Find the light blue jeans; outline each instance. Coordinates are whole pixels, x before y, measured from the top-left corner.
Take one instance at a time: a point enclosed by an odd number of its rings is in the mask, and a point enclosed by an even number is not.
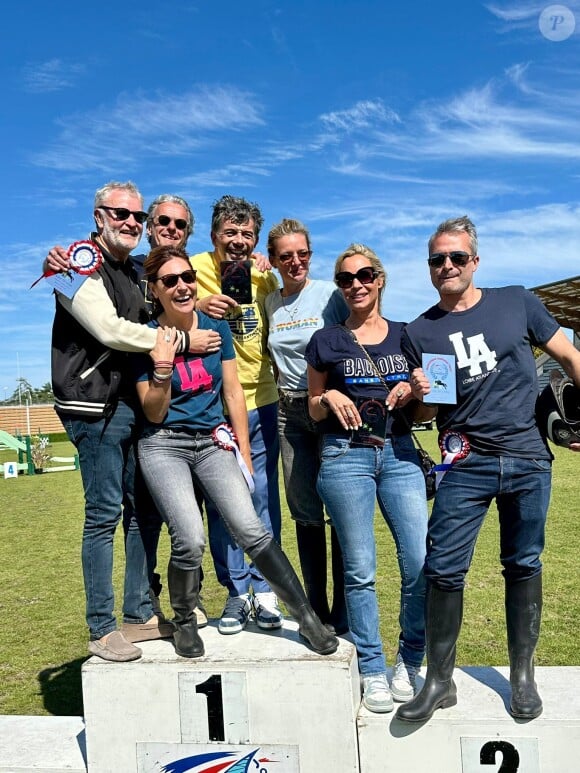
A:
[[[273,536],[276,541],[281,545],[281,510],[278,483],[279,442],[277,428],[277,402],[248,411],[249,436],[255,489],[252,500],[255,511],[263,525]],[[255,565],[249,564],[245,559],[243,550],[235,542],[219,517],[218,509],[206,496],[205,501],[211,552],[218,581],[228,589],[230,596],[238,596],[248,593],[252,587],[255,593],[269,592],[270,588]]]
[[[379,617],[375,587],[376,565],[376,546],[374,534],[374,515],[376,502],[394,538],[401,577],[399,652],[407,664],[419,666],[423,660],[425,644],[424,610],[425,592],[424,565],[428,516],[424,480],[410,435],[387,439],[384,448],[370,447],[351,447],[348,436],[328,434],[323,437],[318,488],[336,531],[343,554],[346,600],[349,625],[357,651],[360,673],[365,676],[386,672],[386,663],[379,631]]]
[[[273,538],[256,515],[248,487],[233,452],[219,448],[208,433],[198,433],[161,427],[147,430],[137,444],[142,473],[157,507],[167,525],[171,541],[171,562],[175,567],[185,570],[196,569],[201,566],[205,543],[205,537],[201,513],[195,496],[194,483],[202,490],[204,496],[215,504],[232,538],[250,555],[258,554]]]

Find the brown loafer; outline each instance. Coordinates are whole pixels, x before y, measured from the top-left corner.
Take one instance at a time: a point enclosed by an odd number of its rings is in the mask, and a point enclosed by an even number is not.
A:
[[[139,642],[158,639],[171,638],[174,630],[172,625],[164,620],[161,620],[155,615],[144,623],[123,623],[121,630],[128,642]]]
[[[88,648],[90,653],[103,659],[116,662],[125,662],[135,660],[142,656],[142,651],[127,640],[121,631],[115,630],[99,639],[89,641]]]

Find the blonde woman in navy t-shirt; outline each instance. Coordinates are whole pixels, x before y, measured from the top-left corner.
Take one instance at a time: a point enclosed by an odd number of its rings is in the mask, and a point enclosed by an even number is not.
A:
[[[381,298],[387,278],[377,254],[363,244],[353,244],[339,256],[335,268],[335,281],[342,292],[350,313],[344,324],[324,328],[313,335],[307,350],[310,413],[323,433],[318,489],[335,527],[342,550],[349,627],[357,648],[359,667],[363,680],[363,704],[374,713],[392,711],[394,699],[408,702],[414,695],[415,677],[424,657],[424,564],[427,515],[425,484],[410,432],[416,402],[412,398],[407,364],[399,346],[404,325],[381,316]],[[395,541],[401,577],[401,589],[399,618],[401,631],[393,677],[389,688],[385,658],[379,632],[379,616],[375,589],[376,551],[374,532],[374,511],[377,503]]]

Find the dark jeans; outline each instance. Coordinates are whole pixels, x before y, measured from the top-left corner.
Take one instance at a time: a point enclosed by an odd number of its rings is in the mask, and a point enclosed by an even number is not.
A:
[[[498,508],[500,528],[500,560],[503,566],[503,573],[508,581],[517,581],[531,578],[541,572],[540,555],[544,547],[544,531],[551,490],[551,462],[543,459],[529,459],[507,456],[484,455],[472,451],[465,459],[455,463],[444,476],[437,492],[429,524],[425,576],[442,590],[454,591],[462,588],[472,559],[478,534],[491,502],[495,499]]]

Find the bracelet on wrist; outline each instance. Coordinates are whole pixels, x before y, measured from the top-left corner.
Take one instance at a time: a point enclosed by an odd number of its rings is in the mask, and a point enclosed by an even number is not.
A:
[[[152,378],[154,382],[158,383],[162,383],[168,381],[172,378],[173,372],[173,368],[170,373],[165,374],[161,374],[154,370]]]
[[[330,406],[327,399],[326,395],[328,391],[329,390],[324,390],[324,392],[320,395],[319,400],[319,404],[321,405],[328,410],[330,410]]]
[[[154,361],[154,368],[156,369],[165,367],[172,368],[172,370],[174,365],[173,361]]]

